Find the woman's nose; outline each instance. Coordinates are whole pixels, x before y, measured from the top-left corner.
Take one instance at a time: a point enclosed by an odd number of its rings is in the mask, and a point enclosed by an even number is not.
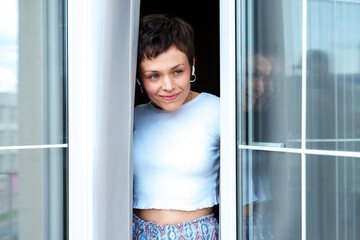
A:
[[[265,89],[265,83],[263,78],[259,78],[261,79],[256,79],[254,82],[254,87],[253,85],[254,90],[258,92],[260,95],[264,93]]]
[[[165,76],[163,80],[162,85],[163,90],[170,91],[172,91],[174,88],[174,84],[172,79],[170,78],[172,77],[166,76]]]

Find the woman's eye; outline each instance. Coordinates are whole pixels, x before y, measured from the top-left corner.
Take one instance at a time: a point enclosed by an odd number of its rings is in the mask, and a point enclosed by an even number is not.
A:
[[[177,75],[181,74],[183,71],[181,70],[176,70],[175,73]]]
[[[262,75],[257,72],[252,72],[251,75],[253,78],[260,78],[261,76]]]
[[[158,79],[159,77],[159,75],[158,74],[154,74],[150,76],[150,79]]]

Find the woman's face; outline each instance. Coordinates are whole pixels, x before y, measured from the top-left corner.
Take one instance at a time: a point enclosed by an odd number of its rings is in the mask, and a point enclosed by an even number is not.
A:
[[[190,83],[190,66],[186,54],[177,49],[174,45],[165,52],[152,59],[144,59],[140,64],[140,75],[143,86],[150,100],[158,107],[167,111],[174,111],[180,108],[181,105],[189,101]]]
[[[251,110],[255,104],[259,99],[267,91],[272,91],[272,86],[270,81],[268,77],[270,76],[272,69],[272,65],[268,59],[260,55],[256,55],[248,60],[252,62],[252,68],[248,74],[247,72],[246,83],[246,107],[245,105],[246,110]],[[250,83],[251,80],[251,84]],[[250,88],[251,85],[251,89]]]

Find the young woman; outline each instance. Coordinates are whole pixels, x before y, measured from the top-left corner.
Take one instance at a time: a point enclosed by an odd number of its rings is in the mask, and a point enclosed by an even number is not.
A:
[[[138,49],[138,83],[150,99],[149,103],[135,107],[134,120],[133,158],[134,160],[133,239],[218,239],[219,231],[219,226],[213,212],[213,207],[219,203],[219,167],[220,147],[219,98],[210,94],[191,91],[191,83],[196,80],[195,69],[195,51],[193,30],[191,26],[182,19],[163,15],[149,15],[142,18],[140,23]]]

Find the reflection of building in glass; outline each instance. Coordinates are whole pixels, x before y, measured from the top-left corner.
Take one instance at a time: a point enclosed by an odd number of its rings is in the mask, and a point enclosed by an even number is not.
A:
[[[0,93],[0,146],[6,145],[11,146],[17,145],[18,141],[18,134],[17,111],[17,95],[10,93]],[[7,151],[0,151],[0,171],[2,172],[6,171],[7,172],[15,170],[17,167],[15,162],[16,156],[16,150],[9,150]]]
[[[17,176],[18,163],[17,159],[18,157],[17,150],[8,150],[4,151],[0,151],[0,239],[10,239],[10,232],[14,232],[12,236],[16,236],[17,229],[18,201],[18,174]],[[17,118],[18,114],[17,103],[17,94],[11,93],[0,93],[0,146],[14,146],[18,144],[18,123]]]
[[[17,133],[18,128],[17,115],[17,94],[9,93],[0,93],[0,145],[16,145],[18,144]]]

